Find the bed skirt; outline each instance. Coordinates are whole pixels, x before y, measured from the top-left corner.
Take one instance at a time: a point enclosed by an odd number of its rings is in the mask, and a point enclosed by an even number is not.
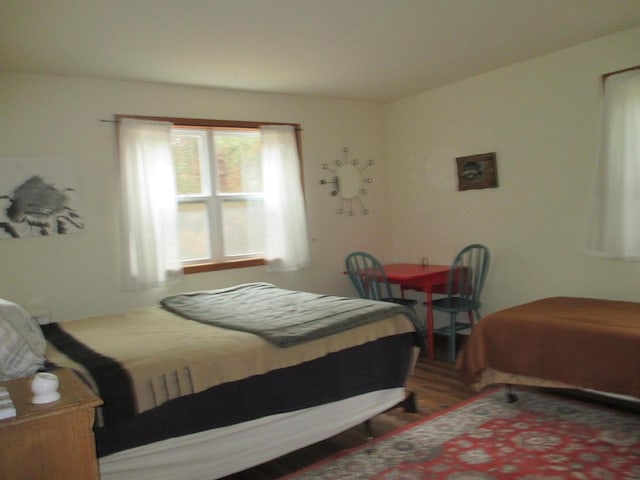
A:
[[[199,480],[213,480],[244,470],[335,435],[395,406],[405,398],[405,388],[393,388],[368,393],[323,405],[292,412],[274,415],[234,425],[161,441],[113,454],[99,459],[100,476],[101,480]]]

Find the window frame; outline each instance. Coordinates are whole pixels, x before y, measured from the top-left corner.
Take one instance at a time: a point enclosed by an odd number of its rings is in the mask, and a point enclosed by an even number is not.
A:
[[[168,122],[172,123],[174,127],[187,128],[219,128],[242,129],[258,129],[262,126],[271,125],[286,125],[291,126],[295,129],[296,135],[296,141],[300,165],[300,179],[304,194],[303,169],[303,163],[301,147],[301,126],[297,123],[223,120],[190,118],[156,116],[134,115],[118,114],[114,116],[116,122],[122,119],[131,119],[155,121]],[[182,262],[183,274],[192,274],[231,269],[252,267],[266,265],[266,259],[261,257],[250,258],[219,261],[205,261],[196,263],[190,262]]]

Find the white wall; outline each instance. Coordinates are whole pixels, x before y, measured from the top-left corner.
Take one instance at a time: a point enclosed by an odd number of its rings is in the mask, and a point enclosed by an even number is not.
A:
[[[432,263],[449,263],[457,251],[466,244],[480,242],[491,248],[493,259],[486,289],[484,313],[545,296],[571,295],[640,301],[640,262],[624,262],[591,257],[581,252],[582,239],[599,145],[599,118],[601,102],[601,74],[640,64],[640,27],[430,91],[387,105],[385,112],[392,206],[393,256],[395,260],[416,261],[419,257],[428,255]],[[455,157],[497,151],[499,188],[457,192]]]
[[[390,251],[388,191],[385,182],[387,166],[383,155],[382,106],[369,103],[171,86],[167,85],[31,75],[0,72],[0,157],[40,157],[73,156],[78,162],[82,207],[86,228],[82,233],[55,237],[0,240],[0,296],[34,309],[45,308],[53,314],[54,320],[64,320],[153,304],[170,292],[215,288],[253,281],[269,281],[283,287],[338,294],[353,294],[352,288],[342,273],[344,255],[354,249],[367,249],[384,258]],[[142,292],[125,292],[120,288],[119,252],[118,185],[115,130],[113,124],[101,123],[99,119],[111,119],[116,113],[237,120],[299,122],[303,128],[304,173],[313,262],[313,267],[295,273],[267,274],[262,267],[189,275],[183,284],[171,290],[155,289]],[[377,161],[368,171],[374,179],[365,202],[372,213],[368,216],[345,217],[336,214],[337,199],[329,196],[330,187],[318,183],[326,174],[320,166],[342,157],[342,146],[349,146],[354,157]],[[6,208],[6,201],[1,201],[0,208]]]
[[[371,103],[182,87],[156,84],[108,81],[0,72],[0,157],[36,157],[73,156],[78,160],[85,231],[60,237],[0,240],[0,296],[34,308],[45,307],[57,321],[152,304],[171,292],[215,288],[255,280],[271,281],[283,287],[350,295],[353,290],[341,272],[344,255],[354,249],[370,250],[383,260],[414,261],[428,255],[432,263],[448,263],[459,248],[473,241],[489,245],[494,256],[485,296],[486,312],[548,295],[576,295],[637,300],[640,264],[591,258],[579,250],[598,147],[601,74],[640,63],[640,28],[628,31],[382,106]],[[112,117],[114,113],[302,123],[303,130],[304,177],[314,266],[296,273],[268,275],[263,267],[190,275],[179,287],[127,293],[120,288],[117,166],[114,126],[98,120]],[[319,181],[325,175],[320,166],[340,158],[342,146],[349,146],[354,157],[377,161],[369,171],[374,180],[365,199],[372,215],[349,217],[336,215],[337,201]],[[500,188],[456,192],[455,157],[497,151]]]

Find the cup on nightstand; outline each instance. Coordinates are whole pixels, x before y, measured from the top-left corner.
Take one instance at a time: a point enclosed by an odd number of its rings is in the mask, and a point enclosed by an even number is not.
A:
[[[58,377],[54,374],[46,372],[41,372],[35,374],[31,384],[31,389],[34,394],[32,401],[33,404],[43,404],[53,402],[60,399],[60,394],[58,391],[59,382]]]

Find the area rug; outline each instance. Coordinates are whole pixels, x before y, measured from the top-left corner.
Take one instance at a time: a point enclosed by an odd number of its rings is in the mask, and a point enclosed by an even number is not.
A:
[[[323,461],[288,476],[286,480],[352,480],[356,479],[399,480],[431,479],[438,480],[484,480],[517,479],[534,480],[589,479],[640,480],[640,416],[550,394],[528,391],[518,391],[519,401],[507,403],[505,389],[487,392],[451,409],[393,432],[366,445]]]

